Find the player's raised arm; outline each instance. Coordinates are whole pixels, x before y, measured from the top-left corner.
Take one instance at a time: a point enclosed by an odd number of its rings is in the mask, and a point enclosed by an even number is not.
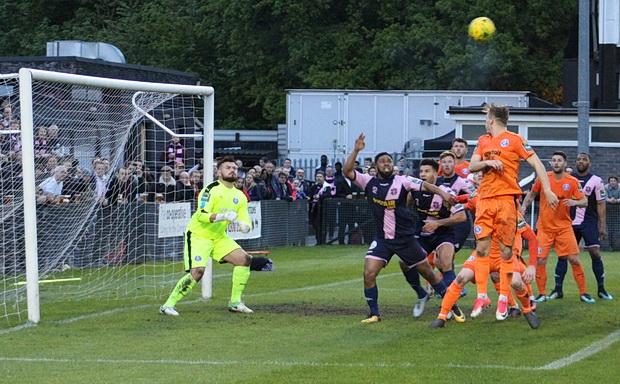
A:
[[[470,163],[468,168],[472,173],[480,171],[486,172],[490,169],[493,169],[499,171],[503,170],[503,163],[499,160],[486,160],[485,162],[479,154],[473,154],[470,160]]]
[[[422,190],[427,191],[431,193],[436,194],[441,196],[444,202],[450,206],[454,206],[457,202],[456,197],[453,195],[447,192],[435,185],[425,182],[424,181],[422,188]]]
[[[541,188],[544,192],[547,203],[554,211],[558,204],[558,199],[555,193],[551,192],[550,184],[546,170],[544,166],[535,152],[525,160],[535,169],[538,178],[541,185]]]
[[[355,176],[354,163],[360,151],[365,148],[365,137],[364,133],[361,133],[355,142],[354,148],[347,160],[343,168],[343,172],[344,176],[351,180],[355,180]]]

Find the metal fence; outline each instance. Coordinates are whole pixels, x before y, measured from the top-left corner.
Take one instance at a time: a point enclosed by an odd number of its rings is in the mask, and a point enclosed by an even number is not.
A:
[[[93,210],[86,220],[79,217],[71,204],[57,205],[43,205],[39,207],[37,221],[38,234],[39,262],[41,271],[55,270],[65,264],[80,268],[152,261],[182,259],[183,237],[158,238],[158,217],[159,211],[157,203],[133,203],[125,206],[112,206]],[[376,233],[376,228],[367,201],[363,199],[332,199],[324,199],[320,204],[314,206],[303,199],[293,202],[279,201],[261,201],[261,211],[262,229],[260,238],[239,240],[239,244],[248,251],[284,246],[304,246],[315,243],[307,239],[314,237],[316,244],[370,244]],[[4,220],[0,225],[3,246],[0,253],[0,261],[5,273],[24,272],[24,224],[18,220]],[[602,251],[620,251],[620,205],[607,205],[608,240],[602,242]],[[534,214],[528,214],[527,219],[535,224],[538,210],[534,209]],[[470,233],[465,248],[474,246],[474,239]],[[13,212],[14,217],[23,217],[23,212]],[[0,205],[0,211],[8,207]]]

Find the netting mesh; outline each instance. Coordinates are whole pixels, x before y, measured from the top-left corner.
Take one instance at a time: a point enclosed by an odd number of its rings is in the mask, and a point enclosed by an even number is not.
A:
[[[172,140],[171,136],[146,119],[132,104],[133,91],[37,81],[32,86],[33,106],[35,165],[35,185],[27,187],[36,189],[39,279],[54,281],[41,285],[41,303],[58,300],[81,300],[86,298],[149,297],[159,296],[162,289],[169,290],[170,274],[181,271],[178,261],[182,259],[182,236],[162,237],[158,236],[160,204],[184,203],[192,205],[200,187],[201,171],[195,172],[193,185],[187,172],[194,164],[196,141],[192,138]],[[0,99],[11,114],[3,117],[0,198],[2,249],[0,256],[0,318],[6,318],[8,324],[23,321],[26,307],[24,221],[21,151],[19,86],[17,78],[3,78],[0,84]],[[178,134],[192,134],[201,129],[201,97],[152,92],[140,92],[135,103]]]

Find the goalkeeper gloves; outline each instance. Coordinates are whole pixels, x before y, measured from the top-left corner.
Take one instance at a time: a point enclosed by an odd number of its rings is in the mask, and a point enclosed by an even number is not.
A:
[[[238,227],[241,232],[245,234],[248,233],[251,229],[249,225],[244,222],[238,221]]]
[[[224,213],[216,214],[216,219],[212,222],[219,222],[223,221],[234,222],[238,215],[236,212],[228,212]]]

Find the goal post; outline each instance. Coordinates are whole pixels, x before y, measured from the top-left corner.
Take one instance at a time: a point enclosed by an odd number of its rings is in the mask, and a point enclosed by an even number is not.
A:
[[[37,133],[38,105],[51,101],[55,106],[45,106],[45,113],[72,127],[72,143],[89,143],[101,152],[101,147],[109,152],[113,167],[122,163],[123,158],[116,151],[123,151],[131,131],[142,119],[155,119],[147,112],[174,101],[177,94],[201,99],[203,112],[202,147],[204,168],[203,177],[205,185],[213,179],[214,102],[214,88],[207,86],[154,83],[94,77],[23,68],[19,72],[19,114],[21,121],[21,134],[25,263],[28,322],[37,323],[41,320],[39,282],[40,277],[39,252],[39,235],[43,229],[37,227],[37,203],[40,191],[36,189],[38,164],[35,164]],[[74,223],[76,231],[73,242],[62,249],[83,250],[76,245],[82,238],[95,234],[88,228],[97,223],[97,202],[82,205],[79,220]],[[131,109],[136,93],[165,94],[155,102],[145,102],[144,108]],[[90,104],[97,105],[89,107],[99,113],[96,121],[85,124],[77,120],[82,109]],[[73,106],[62,109],[75,101],[62,99],[57,95],[66,94],[70,95],[85,91],[85,95],[80,101],[79,108]],[[212,296],[210,264],[203,280],[203,297]],[[35,83],[79,87],[60,91],[51,86],[35,92]],[[119,91],[110,96],[88,96],[95,89]],[[125,239],[140,236],[133,232],[125,236],[119,246],[118,253],[124,253]],[[172,136],[195,138],[196,134],[176,133],[168,129]],[[102,144],[108,138],[105,129],[118,129],[114,137],[110,131],[110,143]],[[87,130],[95,125],[100,129],[94,138]],[[199,108],[183,106],[182,110],[195,111]],[[132,204],[133,196],[124,196]],[[177,118],[187,120],[190,116],[184,115]],[[92,263],[88,266],[96,269],[97,265]],[[86,157],[79,160],[86,164]],[[106,175],[112,176],[113,168]],[[109,103],[115,103],[114,110]],[[124,215],[138,215],[131,212]],[[127,286],[134,284],[124,281]],[[99,107],[106,112],[98,112]],[[57,227],[52,231],[61,231]]]

